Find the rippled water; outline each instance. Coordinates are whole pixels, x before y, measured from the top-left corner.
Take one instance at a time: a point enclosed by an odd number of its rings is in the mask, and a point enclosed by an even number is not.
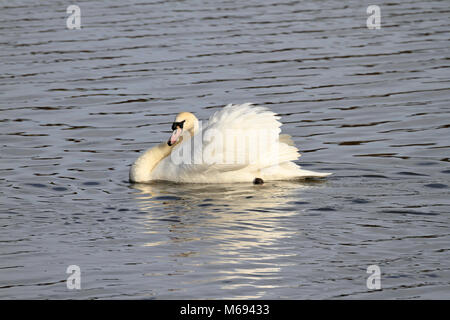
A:
[[[75,1],[81,8],[81,30],[66,29],[66,1],[1,1],[0,10],[0,298],[150,298],[268,298],[272,299],[375,298],[450,298],[449,233],[449,100],[450,96],[449,1],[376,1],[381,9],[381,30],[369,30],[366,25],[368,2],[354,1]],[[241,103],[250,101],[267,106],[282,116],[284,132],[291,134],[303,155],[299,162],[306,169],[335,173],[324,182],[217,185],[179,185],[173,184],[129,185],[128,168],[142,150],[168,138],[174,115],[183,110],[194,111],[201,120],[228,103]],[[66,267],[73,264],[81,267],[81,290],[66,289]],[[367,266],[375,264],[381,268],[381,291],[366,289]]]

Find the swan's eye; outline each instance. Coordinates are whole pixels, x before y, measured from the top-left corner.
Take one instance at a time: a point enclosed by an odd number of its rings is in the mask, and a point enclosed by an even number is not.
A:
[[[176,130],[178,127],[182,129],[183,129],[183,127],[185,120],[184,120],[180,122],[174,122],[172,125],[172,130]]]

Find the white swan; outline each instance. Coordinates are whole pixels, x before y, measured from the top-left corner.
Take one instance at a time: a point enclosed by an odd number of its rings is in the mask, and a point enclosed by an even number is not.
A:
[[[286,134],[280,134],[282,125],[275,113],[266,108],[247,103],[239,105],[230,104],[215,113],[201,130],[201,125],[197,118],[191,113],[185,112],[178,114],[172,126],[173,133],[167,142],[162,143],[144,152],[131,166],[129,177],[131,182],[143,183],[158,180],[192,183],[223,183],[246,182],[262,183],[266,180],[291,180],[312,177],[325,177],[332,173],[319,173],[302,169],[292,161],[296,160],[300,155],[290,136]]]

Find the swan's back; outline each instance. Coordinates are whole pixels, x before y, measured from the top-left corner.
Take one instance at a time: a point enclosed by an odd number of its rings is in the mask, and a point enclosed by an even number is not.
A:
[[[300,155],[289,135],[280,135],[282,123],[279,121],[280,117],[265,107],[256,106],[247,103],[239,105],[230,104],[213,114],[203,129],[195,135],[190,163],[175,163],[170,156],[161,161],[152,173],[152,180],[166,180],[180,182],[216,183],[243,182],[250,182],[257,178],[261,178],[265,180],[284,180],[305,177],[320,177],[328,175],[304,170],[291,161],[297,160]],[[189,138],[173,149],[172,153],[176,154],[183,148],[187,147],[187,143],[192,144]],[[195,144],[195,140],[204,142]]]
[[[293,144],[285,143],[291,138],[287,135],[282,135],[283,139],[280,139],[280,135],[282,123],[279,121],[280,117],[267,108],[246,103],[247,104],[235,105],[229,104],[221,110],[215,113],[210,119],[207,127],[224,133],[224,158],[241,160],[243,158],[247,158],[249,164],[255,166],[259,169],[276,165],[288,161],[292,161],[298,159],[300,155],[297,148]],[[227,143],[233,146],[233,138],[241,142],[240,146],[246,146],[243,148],[226,149]],[[211,143],[217,143],[217,141],[211,141]],[[238,141],[234,141],[236,146]]]

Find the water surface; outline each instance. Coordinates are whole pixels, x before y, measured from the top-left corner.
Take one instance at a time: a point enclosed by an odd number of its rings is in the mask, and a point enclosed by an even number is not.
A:
[[[449,1],[380,1],[382,29],[368,30],[366,24],[368,2],[352,1],[76,1],[81,9],[81,30],[66,29],[66,1],[1,1],[0,15],[0,298],[5,299],[199,299],[203,298],[326,299],[435,299],[450,298],[449,241],[450,166],[449,161],[449,66]],[[251,184],[220,185],[158,184],[132,185],[127,181],[129,166],[143,150],[169,137],[171,122],[179,111],[192,111],[203,121],[227,103],[242,103],[251,101],[270,108],[282,116],[284,132],[292,135],[303,156],[298,161],[306,169],[334,173],[324,182],[271,182],[258,187]],[[68,265],[79,265],[82,273],[82,290],[67,290],[65,272]],[[374,264],[380,266],[382,290],[373,291],[366,289],[367,267]]]

